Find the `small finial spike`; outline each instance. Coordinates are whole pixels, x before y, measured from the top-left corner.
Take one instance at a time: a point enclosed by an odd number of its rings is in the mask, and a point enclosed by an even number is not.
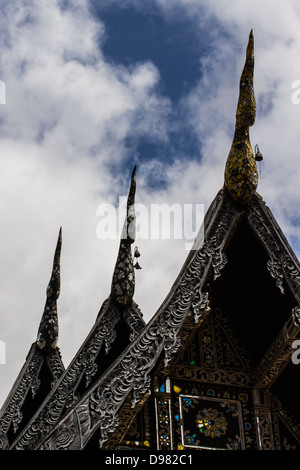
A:
[[[60,294],[60,261],[62,241],[62,227],[60,229],[54,257],[52,273],[47,289],[46,294],[47,295],[46,302],[42,318],[40,324],[37,337],[37,343],[38,347],[46,352],[52,352],[56,347],[58,339],[58,328],[57,305],[57,300]]]

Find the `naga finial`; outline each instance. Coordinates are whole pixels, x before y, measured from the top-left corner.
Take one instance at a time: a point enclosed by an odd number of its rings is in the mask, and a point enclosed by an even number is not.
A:
[[[60,228],[57,244],[54,257],[52,273],[46,292],[47,298],[42,318],[39,327],[37,338],[37,346],[46,352],[50,352],[56,348],[58,337],[58,327],[57,306],[57,302],[60,292],[60,258],[62,242],[62,229]]]
[[[227,160],[225,170],[225,186],[232,198],[238,203],[245,204],[249,202],[256,190],[258,182],[258,173],[254,154],[251,145],[249,135],[249,127],[253,125],[255,121],[256,111],[256,104],[253,85],[254,59],[254,43],[253,32],[251,29],[246,54],[246,59],[240,81],[240,87],[239,96],[236,114],[236,121],[234,138],[232,144]]]
[[[128,305],[132,300],[135,287],[135,277],[131,247],[135,240],[135,209],[134,204],[136,187],[135,172],[137,167],[134,167],[131,178],[131,182],[127,202],[127,210],[126,217],[121,237],[118,255],[112,279],[111,294],[112,298],[120,305]]]

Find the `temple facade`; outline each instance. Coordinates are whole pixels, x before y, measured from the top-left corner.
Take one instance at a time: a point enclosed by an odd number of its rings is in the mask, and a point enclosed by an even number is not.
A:
[[[135,239],[135,220],[134,203],[136,187],[135,167],[132,173],[127,205],[127,212],[112,280],[111,292],[101,307],[93,327],[69,366],[65,368],[59,351],[57,305],[60,289],[60,256],[63,234],[60,229],[43,313],[36,342],[32,344],[24,364],[0,412],[0,448],[8,450],[186,450],[300,450],[300,406],[298,395],[300,365],[293,358],[300,341],[300,264],[267,205],[257,192],[259,151],[254,153],[250,141],[249,128],[255,123],[256,105],[253,84],[254,56],[254,40],[251,30],[247,47],[245,64],[241,77],[233,142],[225,163],[224,184],[211,203],[204,220],[204,240],[197,237],[176,280],[161,306],[148,323],[144,322],[142,313],[134,300],[135,274],[139,252],[132,249]]]

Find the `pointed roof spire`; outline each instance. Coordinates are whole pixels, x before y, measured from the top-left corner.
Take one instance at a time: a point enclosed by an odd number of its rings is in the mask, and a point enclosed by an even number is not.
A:
[[[245,204],[249,202],[256,190],[258,182],[258,173],[254,155],[249,138],[249,127],[253,125],[255,121],[256,111],[256,104],[253,85],[254,61],[254,44],[253,31],[251,29],[246,54],[246,59],[240,81],[240,87],[239,96],[236,114],[236,121],[234,139],[227,160],[225,170],[225,186],[232,198],[238,203]]]
[[[115,300],[118,304],[125,305],[129,304],[132,300],[135,286],[135,278],[132,254],[131,251],[131,245],[134,243],[136,234],[135,233],[135,210],[134,203],[135,199],[136,183],[135,177],[136,167],[135,165],[132,174],[130,187],[127,202],[127,210],[126,217],[121,236],[119,251],[112,279],[111,294],[112,299]]]
[[[60,228],[57,244],[55,252],[52,273],[47,289],[46,294],[47,295],[46,302],[42,318],[39,327],[37,338],[37,346],[41,349],[49,352],[56,348],[58,337],[57,299],[60,293],[60,259],[62,240],[62,228]]]

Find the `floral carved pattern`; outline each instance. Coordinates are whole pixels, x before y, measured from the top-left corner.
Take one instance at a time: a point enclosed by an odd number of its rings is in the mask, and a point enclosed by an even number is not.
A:
[[[225,434],[227,430],[228,424],[223,415],[223,413],[215,409],[209,408],[204,408],[204,411],[199,411],[196,416],[196,420],[197,426],[201,432],[203,432],[206,436],[210,436],[212,438],[219,437]]]
[[[189,396],[179,395],[181,423],[181,433],[182,445],[186,447],[221,449],[245,449],[245,442],[242,421],[241,405],[239,401],[197,396]]]
[[[270,259],[267,263],[267,268],[272,276],[275,280],[278,287],[283,294],[284,292],[284,279],[286,280],[299,304],[300,302],[300,273],[299,262],[295,256],[279,231],[276,223],[272,215],[264,202],[259,200],[259,197],[255,197],[249,204],[248,221],[268,251]]]

